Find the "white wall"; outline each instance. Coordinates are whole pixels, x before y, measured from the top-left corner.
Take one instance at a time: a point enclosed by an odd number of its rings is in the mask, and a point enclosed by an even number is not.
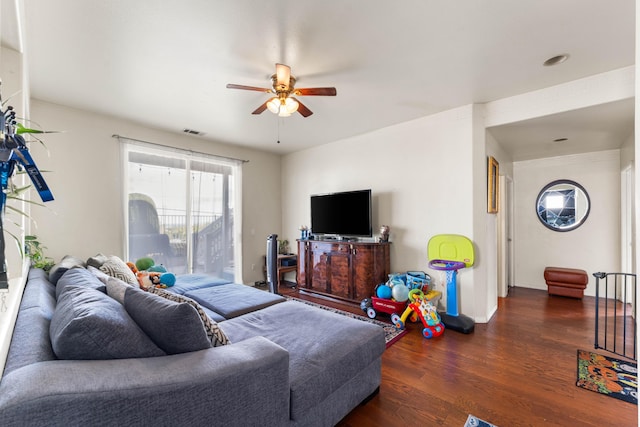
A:
[[[585,295],[595,295],[595,280],[591,274],[599,271],[610,272],[617,271],[620,264],[620,150],[611,150],[602,152],[518,162],[514,162],[515,216],[515,282],[517,286],[539,289],[547,289],[543,275],[545,266],[577,268],[587,271],[589,275],[589,285],[585,291]],[[539,192],[546,184],[557,179],[569,179],[580,183],[588,192],[591,203],[591,211],[585,223],[578,228],[569,232],[555,232],[543,226],[537,218],[535,203]]]
[[[501,273],[501,263],[506,263],[503,259],[506,255],[500,251],[506,248],[501,240],[506,240],[505,231],[500,227],[504,225],[504,221],[500,223],[500,218],[504,217],[506,206],[505,199],[506,195],[500,192],[498,197],[499,201],[498,206],[499,214],[495,215],[486,215],[487,244],[486,247],[488,269],[487,270],[487,304],[486,311],[492,315],[497,309],[497,299],[499,295],[498,284]],[[486,132],[486,148],[487,156],[491,156],[495,158],[499,165],[499,175],[513,179],[513,164],[510,157],[498,143],[490,132]]]
[[[432,236],[439,234],[459,234],[467,236],[477,245],[473,220],[474,202],[474,174],[485,176],[483,145],[479,172],[472,150],[474,106],[466,106],[380,130],[285,156],[282,163],[283,213],[283,237],[292,241],[299,237],[298,226],[310,224],[310,194],[371,188],[373,196],[373,222],[375,234],[380,225],[389,225],[391,230],[391,271],[401,272],[412,270],[428,270],[427,243]],[[485,311],[476,307],[477,299],[482,300],[480,306],[484,307],[486,281],[472,274],[472,269],[462,270],[458,276],[460,288],[461,312],[470,316],[485,317]],[[431,271],[432,278],[437,281],[440,291],[444,280],[441,273]],[[483,180],[479,185],[484,196],[486,187]],[[486,213],[486,201],[483,206]]]
[[[635,145],[635,132],[634,132],[626,138],[622,145],[621,150],[621,154],[620,159],[621,169],[625,169],[628,166],[633,166],[634,162]]]
[[[263,278],[262,266],[266,245],[266,237],[271,233],[280,231],[281,217],[280,174],[280,156],[274,154],[216,143],[195,137],[159,131],[126,121],[32,99],[31,116],[45,129],[65,131],[58,134],[48,134],[43,138],[50,153],[37,144],[31,144],[32,155],[41,169],[51,171],[44,176],[56,199],[46,204],[46,208],[32,208],[32,215],[38,225],[34,232],[48,249],[47,254],[57,260],[68,253],[85,259],[99,252],[124,256],[124,219],[122,175],[119,143],[114,134],[206,153],[249,160],[243,167],[243,215],[242,219],[243,281],[248,284]]]

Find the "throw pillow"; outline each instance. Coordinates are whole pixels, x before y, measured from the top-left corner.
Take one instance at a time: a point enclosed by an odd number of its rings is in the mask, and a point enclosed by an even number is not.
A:
[[[102,264],[108,260],[108,257],[101,253],[99,253],[94,256],[89,258],[86,263],[87,266],[91,266],[99,269],[102,265]]]
[[[207,335],[200,317],[194,307],[186,303],[173,302],[154,294],[142,290],[138,288],[131,287],[125,290],[124,307],[128,313],[148,336],[164,351],[168,354],[177,354],[211,348],[212,344]]]
[[[85,287],[95,289],[103,293],[106,293],[106,286],[85,268],[73,268],[64,273],[58,281],[55,289],[56,295],[56,299],[58,299],[65,288],[66,287],[72,285]]]
[[[106,285],[107,283],[108,278],[112,277],[97,268],[90,265],[87,265],[87,270],[103,283]]]
[[[114,277],[107,276],[106,286],[107,294],[114,299],[124,305],[124,299],[126,290],[133,285],[131,285],[121,280]]]
[[[165,290],[153,287],[148,291],[174,302],[184,302],[194,307],[197,311],[205,328],[207,335],[213,347],[215,347],[230,344],[230,342],[224,333],[219,327],[217,323],[209,317],[202,307],[194,300],[185,296],[166,291]]]
[[[51,320],[50,329],[51,342],[54,353],[60,359],[102,360],[106,359],[139,358],[161,356],[165,354],[136,324],[127,313],[123,306],[107,295],[97,290],[83,286],[67,285],[60,295]]]
[[[127,264],[117,256],[109,256],[107,260],[101,265],[99,269],[110,276],[115,277],[128,283],[132,285],[137,284],[137,280],[135,275]]]
[[[53,266],[49,272],[49,280],[52,284],[56,285],[59,280],[66,271],[73,268],[85,268],[85,264],[83,260],[70,255],[65,255],[61,261]]]

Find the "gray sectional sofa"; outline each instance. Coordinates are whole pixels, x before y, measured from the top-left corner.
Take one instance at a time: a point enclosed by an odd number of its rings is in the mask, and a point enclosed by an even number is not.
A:
[[[175,301],[101,278],[88,268],[70,268],[52,282],[44,270],[32,269],[29,274],[5,368],[0,384],[0,423],[5,426],[203,426],[331,426],[338,422],[354,408],[378,391],[381,379],[381,356],[385,348],[384,332],[377,326],[319,309],[260,290],[203,276],[182,276],[171,290],[172,295],[183,295],[200,304]],[[197,322],[204,311],[229,343],[210,339],[209,326]]]

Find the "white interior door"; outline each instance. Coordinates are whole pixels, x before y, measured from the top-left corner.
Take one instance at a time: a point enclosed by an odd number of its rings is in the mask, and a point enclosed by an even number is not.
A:
[[[512,221],[513,215],[512,192],[512,182],[511,178],[504,176],[499,176],[499,192],[501,199],[499,200],[498,221],[498,297],[507,297],[510,288],[513,286],[513,279],[514,275],[513,270],[513,228]]]

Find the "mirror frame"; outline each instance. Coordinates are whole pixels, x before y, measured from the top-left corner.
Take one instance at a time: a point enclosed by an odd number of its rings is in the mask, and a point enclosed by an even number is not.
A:
[[[574,181],[566,179],[560,179],[551,182],[543,187],[536,199],[536,203],[535,207],[536,211],[536,215],[541,223],[550,230],[558,232],[565,232],[574,230],[582,225],[587,219],[589,215],[591,206],[590,198],[588,193],[583,186]],[[560,184],[566,184],[574,186],[577,189],[582,191],[586,198],[587,204],[587,208],[585,214],[580,220],[575,222],[573,225],[562,228],[553,226],[545,221],[541,216],[541,211],[539,208],[542,196],[551,188]]]

